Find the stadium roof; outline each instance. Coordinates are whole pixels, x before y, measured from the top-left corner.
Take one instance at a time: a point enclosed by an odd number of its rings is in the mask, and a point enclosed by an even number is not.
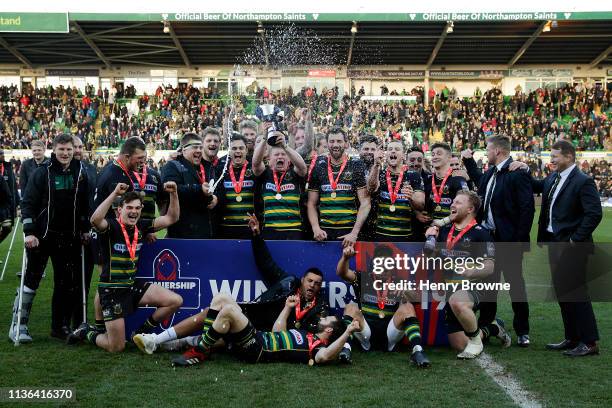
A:
[[[0,64],[19,64],[30,67],[105,66],[140,65],[151,66],[193,66],[244,63],[276,64],[275,55],[282,54],[283,46],[269,38],[284,25],[292,25],[291,32],[303,39],[308,38],[317,43],[318,49],[325,48],[324,61],[314,60],[306,52],[292,63],[307,65],[420,65],[426,66],[479,65],[568,64],[612,65],[612,12],[599,10],[562,12],[510,11],[474,12],[466,10],[462,13],[432,9],[426,13],[408,13],[382,6],[379,13],[372,13],[373,2],[368,1],[369,9],[360,8],[358,13],[344,12],[302,13],[245,11],[241,12],[189,12],[184,7],[169,13],[154,12],[102,14],[89,11],[36,13],[0,12]],[[257,55],[257,61],[243,61],[246,54]],[[282,40],[289,43],[295,40],[289,36]]]

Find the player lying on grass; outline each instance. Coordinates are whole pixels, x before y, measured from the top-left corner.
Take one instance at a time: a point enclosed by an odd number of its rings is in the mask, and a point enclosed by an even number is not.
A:
[[[431,227],[425,232],[428,239],[426,245],[431,244],[430,239],[435,237],[438,243],[443,243],[442,248],[438,251],[432,248],[441,257],[446,258],[483,259],[482,267],[465,268],[465,271],[451,270],[445,276],[446,282],[461,282],[466,279],[472,282],[482,281],[491,276],[494,270],[494,247],[490,231],[477,223],[475,218],[481,205],[481,200],[476,193],[469,191],[459,191],[450,207],[450,224],[441,228]],[[501,340],[503,347],[509,347],[511,343],[511,338],[504,328],[503,322],[498,319],[479,328],[475,313],[478,309],[481,300],[486,294],[481,291],[473,290],[458,290],[448,296],[445,308],[446,323],[449,342],[452,348],[462,352],[456,356],[461,359],[473,359],[483,352],[483,340],[492,337],[497,337]]]
[[[304,329],[312,333],[316,333],[320,318],[328,316],[330,312],[322,290],[323,274],[318,268],[310,267],[302,274],[301,278],[282,269],[274,260],[265,242],[261,236],[259,223],[254,215],[249,215],[248,220],[249,226],[252,232],[252,250],[255,262],[268,289],[252,302],[238,304],[243,312],[256,329],[264,331],[271,331],[276,318],[283,309],[288,296],[295,295],[300,300],[287,320],[287,329]],[[210,325],[216,317],[215,311],[205,308],[200,312],[166,330],[161,333],[146,336],[146,341],[153,342],[162,349],[168,351],[176,351],[188,346],[196,346],[200,337],[191,335],[200,331],[205,324]],[[141,336],[136,341],[143,341]]]
[[[94,327],[84,324],[71,334],[67,340],[68,344],[74,344],[86,340],[110,352],[121,352],[125,346],[125,325],[124,318],[136,311],[141,305],[158,306],[148,320],[154,325],[173,315],[183,305],[181,296],[156,284],[135,280],[139,256],[143,238],[146,234],[161,230],[175,223],[179,217],[179,208],[176,183],[166,182],[163,189],[170,195],[170,203],[166,215],[151,219],[141,219],[143,203],[141,196],[136,192],[127,192],[128,184],[118,183],[114,190],[95,211],[91,218],[91,222],[98,232],[102,249],[103,266],[98,287],[102,315],[105,321],[106,333],[99,333]],[[117,218],[106,216],[110,209],[114,200],[120,197]]]
[[[294,295],[287,297],[284,307],[273,326],[272,331],[265,332],[256,330],[237,303],[228,294],[219,293],[211,301],[210,310],[215,312],[216,317],[211,325],[206,323],[198,344],[172,360],[172,366],[189,366],[198,364],[208,359],[214,346],[222,340],[232,347],[228,348],[241,359],[251,363],[279,361],[314,364],[322,364],[336,360],[350,334],[359,329],[358,321],[352,322],[347,328],[337,316],[328,316],[319,319],[317,333],[311,333],[305,330],[293,329],[287,330],[287,320],[300,300]],[[134,336],[134,343],[144,352],[150,354],[155,350],[156,346],[147,333]]]
[[[425,368],[431,365],[422,348],[419,322],[412,304],[408,299],[401,299],[396,296],[387,296],[387,290],[375,290],[372,284],[372,279],[364,273],[354,271],[349,268],[349,260],[356,255],[353,246],[349,246],[343,249],[343,254],[337,265],[337,275],[346,282],[352,285],[359,304],[350,303],[345,307],[343,320],[348,321],[359,321],[362,330],[354,334],[364,350],[368,351],[372,348],[385,351],[393,351],[398,343],[407,337],[411,347],[411,355],[410,359],[418,368]],[[391,250],[386,247],[377,247],[373,258],[392,256]],[[378,276],[377,279],[385,280],[384,276]]]

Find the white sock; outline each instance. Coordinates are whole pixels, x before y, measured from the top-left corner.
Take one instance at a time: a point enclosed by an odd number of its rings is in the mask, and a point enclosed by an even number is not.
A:
[[[186,338],[185,339],[187,344],[191,346],[197,346],[201,337],[202,336],[191,336]]]
[[[177,339],[177,335],[174,328],[172,327],[155,336],[155,343],[159,345],[160,344],[165,343],[165,342]]]
[[[23,292],[26,293],[35,293],[36,291],[24,285],[23,288]]]
[[[347,350],[352,350],[352,348],[349,342],[346,342],[343,347],[344,348],[349,349]]]
[[[354,333],[355,338],[359,341],[364,349],[365,350],[369,350],[370,346],[370,342],[369,342],[371,335],[371,330],[366,320],[364,318],[364,327],[361,331],[357,332]]]
[[[387,329],[388,347],[388,351],[392,351],[398,342],[402,340],[405,335],[404,331],[397,329],[394,324],[393,320],[392,318],[389,322]]]

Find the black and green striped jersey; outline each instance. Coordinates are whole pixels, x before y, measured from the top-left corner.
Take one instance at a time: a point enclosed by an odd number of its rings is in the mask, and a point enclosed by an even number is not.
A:
[[[247,163],[247,167],[244,178],[242,188],[239,193],[237,193],[230,175],[229,166],[226,172],[222,183],[220,183],[218,188],[219,207],[221,214],[221,225],[225,227],[247,227],[248,224],[246,220],[247,213],[253,214],[255,210],[255,202],[256,178],[252,171],[250,163]],[[235,179],[238,184],[242,167],[234,168]]]
[[[356,158],[349,158],[334,190],[329,179],[328,170],[328,159],[317,160],[309,186],[309,190],[318,191],[319,197],[320,227],[324,229],[343,229],[352,228],[356,220],[359,204],[357,196],[357,191],[365,187],[365,168],[363,162]],[[334,180],[336,179],[341,168],[341,164],[337,165],[332,165],[332,171]]]
[[[355,270],[356,277],[355,281],[349,283],[353,288],[357,302],[363,314],[366,319],[372,319],[376,321],[381,320],[390,320],[400,305],[400,301],[396,296],[396,294],[386,291],[374,289],[374,280],[383,279],[381,275],[367,274]],[[380,307],[379,302],[384,303],[384,307]]]
[[[423,193],[424,189],[423,181],[419,173],[404,169],[402,183],[394,203],[391,202],[391,194],[388,187],[386,176],[386,171],[381,170],[379,177],[380,186],[377,192],[378,200],[378,209],[376,223],[376,233],[379,235],[410,240],[412,233],[412,222],[413,210],[410,201],[407,196],[401,193],[401,189],[410,185],[415,192],[419,191]],[[395,174],[390,174],[392,191],[396,184],[399,175]]]
[[[435,181],[436,189],[439,190],[444,178],[438,178],[434,173],[424,180],[425,194],[426,204],[425,208],[433,219],[441,219],[450,215],[450,206],[455,197],[457,192],[462,190],[469,191],[469,188],[467,182],[463,177],[457,176],[449,176],[442,191],[440,203],[435,203],[432,187],[432,177],[435,177]]]
[[[138,243],[136,246],[135,258],[132,260],[120,225],[116,218],[107,217],[108,227],[106,230],[98,233],[100,241],[102,260],[102,269],[100,277],[99,286],[102,287],[121,288],[130,287],[134,282],[134,278],[137,272],[137,267],[140,251],[143,244],[143,237],[153,232],[153,220],[141,218],[137,223],[138,231]],[[127,233],[130,244],[132,243],[134,235],[134,229],[126,226]]]
[[[320,348],[325,346],[321,343],[311,351],[309,349],[308,332],[304,330],[291,329],[286,331],[274,332],[259,332],[257,333],[261,338],[263,342],[263,353],[262,357],[264,361],[269,362],[278,361],[302,363],[308,363],[310,359],[314,357]],[[316,336],[311,334],[315,343],[317,339]]]
[[[276,172],[277,179],[280,185],[280,193],[277,189],[274,178],[273,171],[269,168],[267,168],[259,177],[259,182],[261,186],[261,193],[264,205],[264,228],[282,231],[301,231],[302,227],[302,220],[300,210],[300,204],[301,186],[303,182],[303,178],[297,175],[292,168],[288,169],[284,176],[282,172]],[[280,199],[276,196],[278,194],[282,195]]]

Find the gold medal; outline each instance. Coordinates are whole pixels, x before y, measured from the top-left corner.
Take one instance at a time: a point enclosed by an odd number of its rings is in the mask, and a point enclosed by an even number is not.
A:
[[[331,198],[334,199],[338,196],[337,195],[335,191],[332,191],[331,194]]]
[[[383,311],[381,311],[378,313],[378,317],[381,319],[384,319],[385,317],[385,315]]]
[[[442,207],[439,205],[438,204],[435,208],[435,212],[437,212],[441,211]]]
[[[396,208],[394,204],[391,204],[389,208],[389,209],[391,212],[395,212],[396,210]]]
[[[296,329],[300,329],[301,325],[302,324],[298,321],[296,321],[295,326]]]
[[[309,366],[313,366],[315,362],[314,359],[309,359],[308,364]]]
[[[282,195],[279,193],[278,192],[275,196],[276,200],[280,200],[282,199]]]
[[[239,195],[237,195],[235,199],[236,199],[237,202],[242,202],[242,197]]]

